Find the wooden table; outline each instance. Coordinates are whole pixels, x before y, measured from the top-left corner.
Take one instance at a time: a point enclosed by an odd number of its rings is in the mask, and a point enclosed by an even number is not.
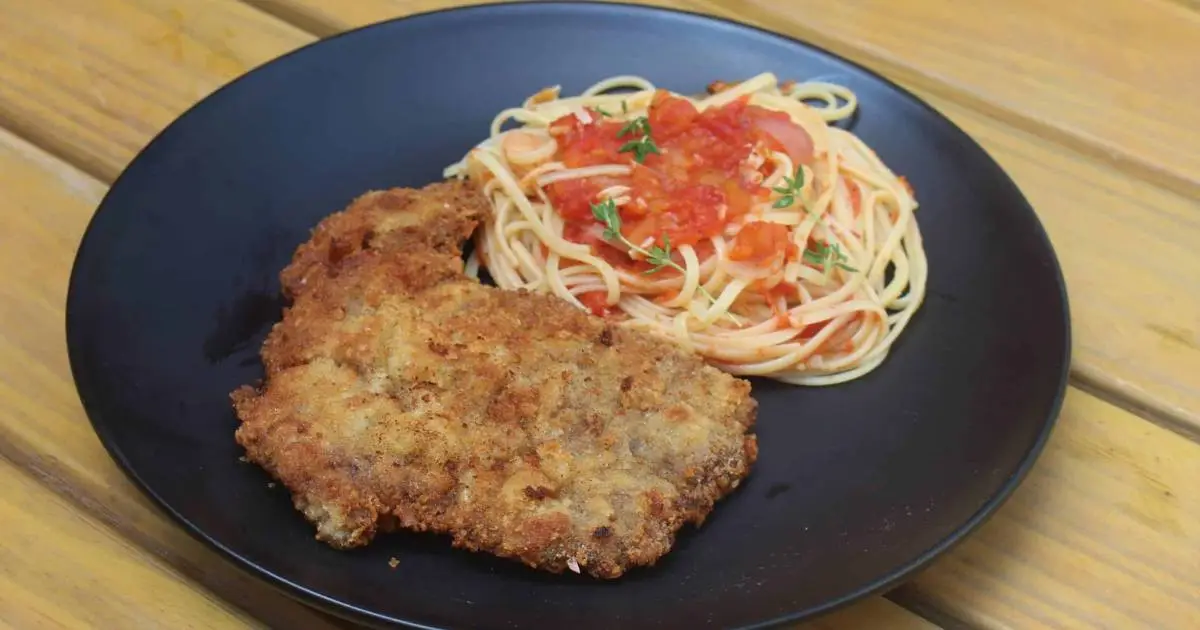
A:
[[[1075,340],[1071,385],[1057,430],[1030,477],[992,521],[909,584],[806,626],[810,628],[1200,628],[1200,174],[1200,5],[1194,0],[673,0],[662,3],[727,16],[799,37],[861,62],[915,91],[979,140],[1016,180],[1040,213],[1063,263],[1071,294]],[[175,527],[134,489],[104,453],[81,411],[65,358],[63,311],[68,271],[79,239],[105,188],[149,138],[192,103],[248,69],[308,42],[361,24],[454,4],[432,0],[0,0],[0,524],[0,623],[14,628],[346,628],[346,624],[309,610],[240,573]]]

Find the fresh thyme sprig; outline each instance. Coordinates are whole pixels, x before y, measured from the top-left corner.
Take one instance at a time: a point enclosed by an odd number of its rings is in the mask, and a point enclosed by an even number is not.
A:
[[[682,266],[672,260],[671,255],[672,251],[669,238],[665,233],[662,238],[662,246],[656,245],[647,250],[631,242],[621,234],[621,219],[615,203],[612,199],[606,199],[601,202],[590,206],[594,217],[606,226],[603,236],[606,240],[620,242],[631,250],[644,256],[652,268],[642,272],[646,274],[651,274],[666,268],[671,268],[683,273],[687,272]],[[712,303],[716,303],[716,298],[706,289],[701,284],[697,290]],[[726,313],[736,324],[741,322],[730,313]]]
[[[847,257],[841,250],[839,245],[825,242],[815,243],[815,248],[806,248],[802,255],[804,261],[819,267],[824,273],[829,273],[831,265],[835,267],[852,273],[858,270],[846,264]]]
[[[622,153],[633,152],[635,161],[641,165],[649,154],[660,154],[661,152],[651,137],[651,128],[647,117],[641,116],[628,121],[618,132],[617,137],[621,138],[627,135],[641,135],[637,138],[626,142],[617,150]]]
[[[603,239],[611,241],[622,241],[628,244],[632,249],[633,245],[626,240],[621,233],[621,219],[615,203],[612,199],[606,199],[598,204],[590,204],[591,211],[596,219],[605,225],[605,230],[603,234]]]
[[[664,233],[662,238],[663,246],[653,245],[647,253],[647,261],[654,267],[642,273],[648,274],[654,273],[668,266],[679,268],[671,259],[671,247],[668,235]]]
[[[643,136],[637,139],[627,142],[619,148],[619,152],[633,152],[635,161],[640,164],[644,163],[646,157],[650,154],[661,154],[661,152],[652,139],[648,136]]]
[[[643,136],[649,136],[651,132],[650,125],[647,117],[641,116],[628,121],[617,134],[618,139],[631,134],[639,134]]]
[[[782,195],[773,205],[774,208],[780,209],[788,207],[792,205],[800,195],[805,183],[805,179],[802,166],[797,166],[794,177],[784,176],[783,180],[785,185],[774,187],[772,190]]]

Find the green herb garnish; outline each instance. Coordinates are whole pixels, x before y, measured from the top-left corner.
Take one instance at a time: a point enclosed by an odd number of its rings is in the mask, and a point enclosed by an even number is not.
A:
[[[619,138],[632,134],[638,134],[642,136],[649,136],[651,132],[650,124],[647,117],[641,116],[628,121],[621,129],[616,136]]]
[[[653,267],[643,273],[647,274],[654,273],[667,266],[671,266],[683,272],[682,268],[675,264],[671,258],[671,247],[668,235],[664,233],[662,240],[663,246],[653,245],[648,252],[647,260]]]
[[[652,139],[647,135],[635,140],[627,142],[619,148],[619,152],[633,152],[635,161],[640,164],[644,163],[646,157],[650,154],[661,154],[661,152]]]
[[[649,251],[632,243],[621,234],[621,220],[618,209],[613,199],[607,199],[597,204],[590,205],[594,217],[606,226],[603,235],[606,240],[622,243],[632,251],[642,254],[653,267],[642,273],[651,274],[666,268],[672,268],[683,274],[686,270],[671,258],[672,251],[668,235],[664,234],[662,238],[662,245],[653,245]],[[716,303],[716,298],[709,293],[703,286],[698,286],[698,291],[712,303]],[[725,313],[731,320],[740,325],[740,320],[730,313]]]
[[[773,208],[780,209],[785,208],[794,204],[796,200],[800,195],[805,183],[804,173],[802,166],[797,166],[794,177],[784,176],[783,180],[785,185],[774,187],[773,191],[783,196],[773,203]]]
[[[633,247],[621,234],[621,219],[618,210],[613,199],[607,199],[598,204],[589,204],[594,217],[606,227],[603,238],[610,241],[623,241]]]
[[[850,272],[856,272],[858,270],[846,264],[847,257],[841,250],[839,245],[822,242],[816,244],[814,248],[806,248],[802,255],[803,260],[818,267],[825,273],[829,273],[831,266]]]
[[[660,154],[661,152],[650,136],[651,128],[647,117],[641,116],[628,121],[619,131],[616,137],[621,138],[628,135],[640,135],[637,139],[628,141],[619,148],[620,153],[633,152],[635,161],[641,165],[649,154]]]

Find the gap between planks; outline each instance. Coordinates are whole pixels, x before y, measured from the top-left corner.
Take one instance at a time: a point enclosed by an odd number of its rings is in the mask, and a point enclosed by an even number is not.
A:
[[[1108,381],[1103,375],[1090,374],[1076,369],[1072,366],[1068,380],[1069,385],[1087,393],[1096,398],[1193,442],[1200,443],[1200,426],[1196,426],[1182,419],[1182,413],[1156,406],[1123,391],[1117,386]]]

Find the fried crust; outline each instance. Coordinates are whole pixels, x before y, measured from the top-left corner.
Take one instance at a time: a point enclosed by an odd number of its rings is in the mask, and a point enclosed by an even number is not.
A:
[[[378,532],[399,528],[450,534],[456,546],[518,560],[537,568],[559,573],[573,564],[596,577],[615,578],[633,566],[650,565],[670,550],[677,530],[685,523],[701,524],[717,502],[745,478],[757,455],[756,437],[750,433],[756,410],[748,382],[729,376],[675,345],[644,333],[613,326],[554,297],[482,286],[464,275],[458,245],[485,211],[466,198],[458,205],[421,198],[426,193],[445,199],[446,188],[370,193],[320,226],[286,272],[296,300],[264,344],[265,385],[234,391],[233,404],[242,423],[235,435],[249,457],[291,489],[296,507],[316,525],[318,538],[340,549],[364,545]],[[380,202],[397,195],[410,200],[403,209],[380,208]],[[356,251],[334,255],[344,243],[358,242]]]
[[[355,199],[348,208],[324,219],[314,231],[310,239],[297,249],[290,264],[281,272],[281,281],[285,294],[294,298],[317,278],[336,270],[341,261],[361,251],[430,250],[456,255],[477,224],[490,213],[485,199],[469,184],[459,181],[448,181],[429,185],[422,189],[397,188],[384,191],[371,191]]]

